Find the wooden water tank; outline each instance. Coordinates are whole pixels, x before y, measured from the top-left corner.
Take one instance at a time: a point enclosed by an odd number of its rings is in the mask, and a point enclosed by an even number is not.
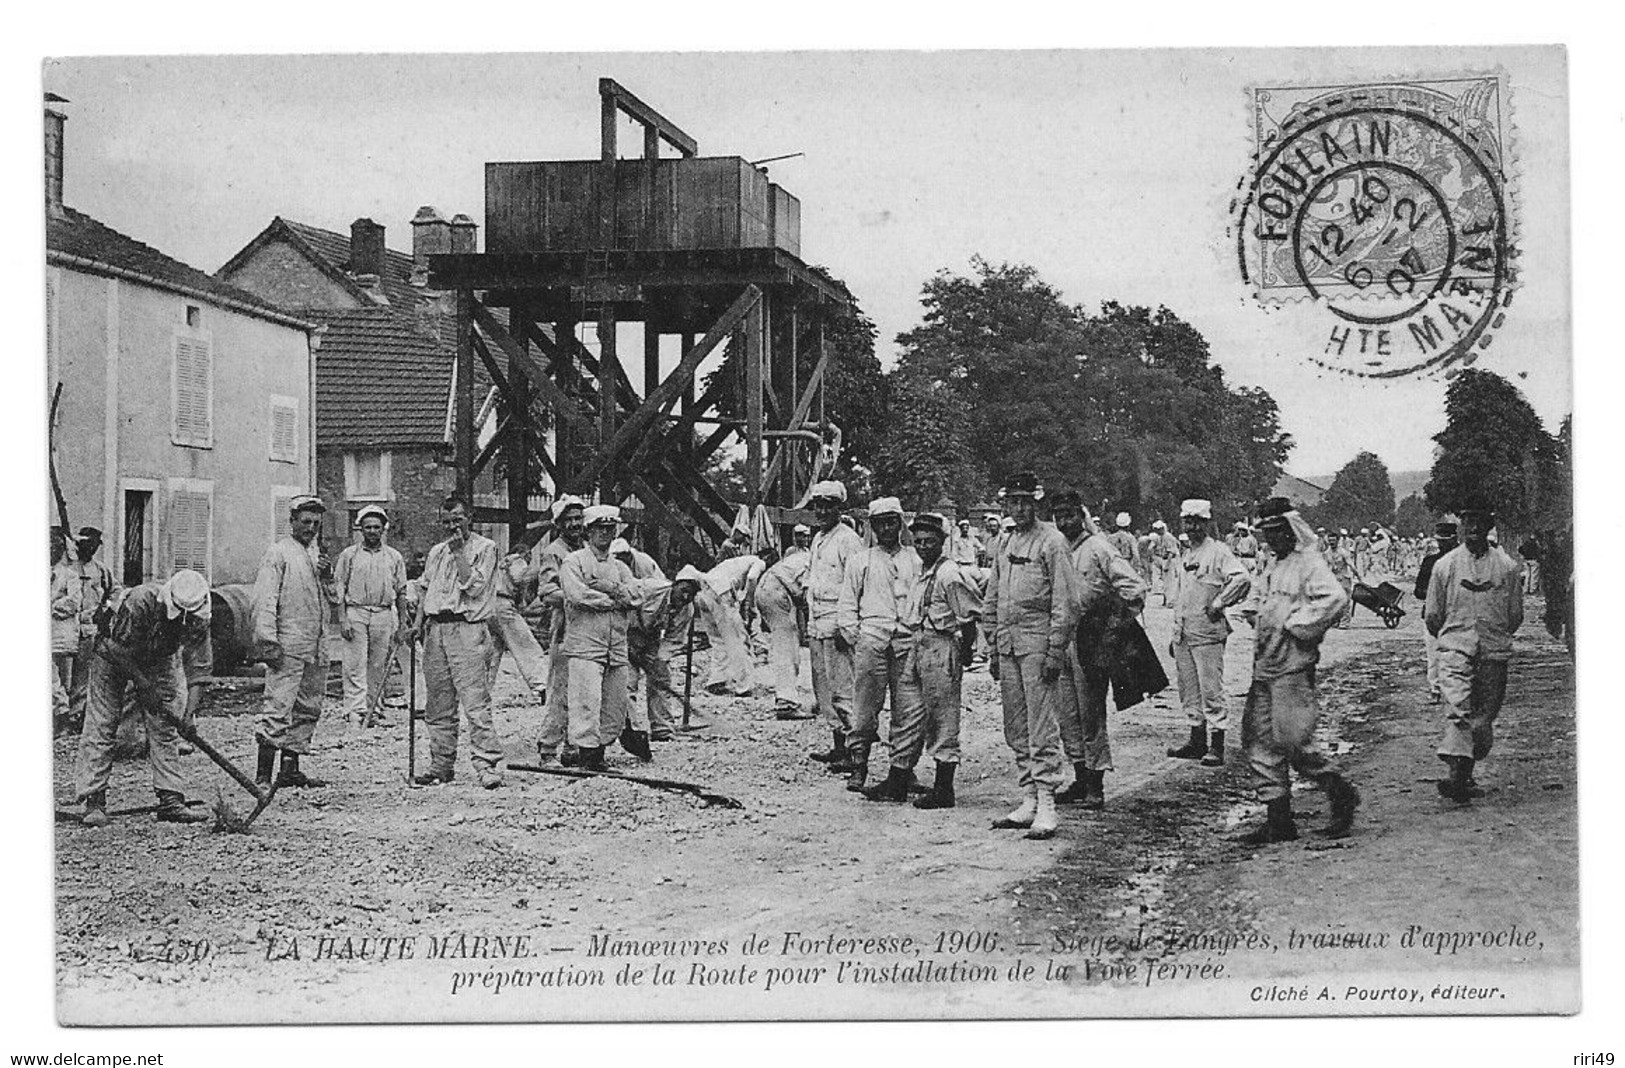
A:
[[[485,248],[488,253],[598,249],[634,250],[779,248],[799,257],[800,206],[797,198],[768,180],[764,173],[740,157],[693,157],[657,160],[652,166],[640,160],[617,161],[610,184],[606,164],[594,161],[487,162]],[[613,202],[613,234],[606,247],[600,233],[600,203],[606,194]]]

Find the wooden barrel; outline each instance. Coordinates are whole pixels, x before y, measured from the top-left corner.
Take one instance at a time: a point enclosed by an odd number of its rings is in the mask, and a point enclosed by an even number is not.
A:
[[[211,617],[210,626],[215,672],[220,674],[249,663],[252,653],[254,625],[253,616],[252,586],[246,583],[216,586],[211,593]]]

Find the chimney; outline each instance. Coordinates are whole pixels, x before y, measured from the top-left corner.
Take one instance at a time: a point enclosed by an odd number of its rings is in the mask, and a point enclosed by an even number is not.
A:
[[[380,278],[385,272],[385,228],[367,217],[355,219],[351,227],[350,256],[349,269],[351,274],[358,277],[369,275]]]
[[[63,214],[64,138],[65,112],[56,106],[69,101],[53,93],[46,93],[44,114],[45,126],[44,146],[45,150],[45,205],[49,216],[60,218]]]
[[[472,254],[477,252],[477,225],[467,214],[459,213],[452,218],[449,224],[451,231],[451,252],[461,254],[465,253]]]
[[[414,266],[411,283],[418,286],[426,286],[428,281],[428,258],[432,255],[444,254],[452,252],[452,233],[451,226],[434,207],[425,205],[419,208],[411,223],[413,230],[413,248]]]

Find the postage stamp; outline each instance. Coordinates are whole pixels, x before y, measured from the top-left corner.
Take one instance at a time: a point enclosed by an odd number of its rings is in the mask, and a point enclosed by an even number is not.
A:
[[[1505,80],[1496,74],[1429,81],[1347,85],[1257,87],[1251,93],[1255,154],[1233,204],[1237,261],[1242,278],[1262,306],[1309,300],[1325,310],[1325,331],[1303,356],[1330,370],[1376,379],[1435,373],[1472,362],[1490,345],[1511,301],[1515,278]]]

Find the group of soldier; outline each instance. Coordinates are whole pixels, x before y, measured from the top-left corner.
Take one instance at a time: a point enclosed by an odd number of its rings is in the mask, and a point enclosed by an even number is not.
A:
[[[501,553],[455,497],[441,506],[443,534],[414,580],[385,536],[390,517],[375,505],[357,515],[360,538],[330,562],[317,537],[326,508],[315,495],[292,501],[288,534],[266,550],[253,591],[254,657],[265,664],[264,697],[255,723],[257,784],[291,789],[326,785],[299,765],[309,755],[327,686],[326,640],[342,642],[345,714],[363,724],[378,717],[390,666],[402,648],[422,649],[428,768],[413,781],[424,788],[453,782],[462,716],[477,783],[491,790],[503,785],[504,747],[493,722],[491,692],[504,652],[543,707],[538,759],[604,771],[612,742],[644,761],[673,733],[671,663],[703,631],[709,640],[713,692],[749,694],[755,674],[750,635],[762,631],[778,718],[824,718],[832,745],[812,754],[864,798],[930,810],[955,808],[963,677],[980,639],[999,693],[1021,801],[992,825],[1042,840],[1057,833],[1057,803],[1102,809],[1113,760],[1107,721],[1108,695],[1123,709],[1169,683],[1139,621],[1155,581],[1173,614],[1171,656],[1190,736],[1167,755],[1222,767],[1229,728],[1223,662],[1234,613],[1252,623],[1255,644],[1240,741],[1268,815],[1245,839],[1260,844],[1295,838],[1289,771],[1315,781],[1329,797],[1328,836],[1349,834],[1360,795],[1316,741],[1316,669],[1322,637],[1347,617],[1349,588],[1317,533],[1283,497],[1263,502],[1255,524],[1219,538],[1208,500],[1183,501],[1178,541],[1154,526],[1150,575],[1124,515],[1107,534],[1073,490],[1046,495],[1031,474],[1006,484],[999,534],[978,540],[935,511],[907,515],[896,496],[867,503],[868,542],[852,523],[842,482],[817,482],[809,496],[816,527],[797,527],[786,553],[740,545],[708,573],[687,565],[672,578],[622,537],[619,509],[566,496],[554,502],[543,539]],[[78,562],[53,549],[53,650],[74,651],[57,691],[87,693],[74,780],[84,825],[104,826],[114,733],[132,703],[147,727],[159,821],[206,820],[186,804],[176,756],[197,704],[191,681],[208,674],[209,583],[194,570],[121,592],[94,557],[100,535],[81,533]],[[1439,754],[1451,769],[1439,791],[1460,804],[1474,796],[1473,765],[1489,752],[1521,606],[1520,566],[1486,539],[1494,518],[1478,507],[1462,510],[1463,544],[1441,539],[1416,582],[1429,638],[1429,686],[1450,711]],[[870,758],[888,708],[887,767],[871,782]],[[549,640],[544,650],[523,611],[532,604],[545,609]],[[802,640],[808,648],[813,711],[800,694]],[[935,767],[930,786],[919,784],[914,769],[928,753]]]

